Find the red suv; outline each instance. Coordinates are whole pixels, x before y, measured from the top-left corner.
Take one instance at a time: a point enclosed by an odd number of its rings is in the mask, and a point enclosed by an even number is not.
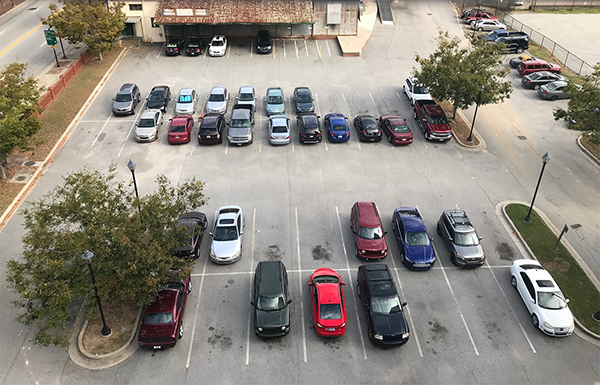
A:
[[[518,65],[517,70],[521,75],[527,75],[534,72],[543,71],[547,71],[555,73],[561,73],[561,68],[558,64],[549,63],[543,60],[538,59],[534,60],[523,61]]]
[[[374,202],[358,202],[353,205],[351,212],[351,227],[355,237],[356,255],[361,258],[367,259],[380,260],[386,257],[388,249],[385,234],[379,212]]]

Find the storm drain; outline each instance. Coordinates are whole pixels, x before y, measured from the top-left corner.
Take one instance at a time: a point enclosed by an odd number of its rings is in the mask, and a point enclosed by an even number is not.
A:
[[[19,170],[11,180],[10,182],[13,183],[27,183],[29,180],[33,175],[35,170],[31,169],[22,169],[24,170]]]
[[[26,9],[29,11],[37,11],[35,10],[39,9],[39,7],[33,7]]]
[[[519,135],[518,138],[521,140],[527,140],[526,136]]]

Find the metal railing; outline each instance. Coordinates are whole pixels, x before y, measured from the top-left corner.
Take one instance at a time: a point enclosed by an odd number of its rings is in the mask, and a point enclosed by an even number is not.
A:
[[[544,48],[548,49],[555,58],[559,61],[561,65],[565,66],[578,75],[587,75],[593,72],[593,66],[588,63],[547,36],[521,22],[511,15],[504,15],[501,21],[511,29],[527,33],[532,41]]]

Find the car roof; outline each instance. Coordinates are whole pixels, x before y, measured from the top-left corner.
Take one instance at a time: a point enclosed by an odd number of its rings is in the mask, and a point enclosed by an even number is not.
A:
[[[193,88],[183,88],[179,90],[179,95],[191,95],[194,90]]]
[[[560,290],[552,277],[548,271],[541,266],[538,268],[527,268],[522,270],[527,274],[538,291],[553,291]]]
[[[296,87],[294,91],[299,94],[310,94],[310,92],[311,92],[309,88],[305,86],[299,86],[301,87]]]
[[[126,83],[122,85],[119,90],[118,93],[127,93],[131,92],[135,85],[134,83]]]
[[[386,264],[378,263],[363,265],[360,266],[366,271],[367,279],[371,291],[371,295],[376,297],[379,296],[390,296],[398,293],[397,292],[391,274]]]
[[[331,113],[326,115],[326,119],[327,117],[332,121],[338,122],[340,121],[344,121],[345,123],[345,117],[343,114],[339,113]]]
[[[157,85],[152,88],[151,93],[156,92],[164,92],[164,90],[169,88],[168,86],[164,85]]]
[[[276,95],[281,94],[282,96],[283,92],[283,91],[281,87],[268,87],[266,93],[267,91],[267,95],[270,94],[274,94]]]
[[[324,283],[316,284],[315,287],[317,288],[318,298],[320,304],[327,303],[341,303],[341,297],[339,287],[339,282],[337,283]]]
[[[381,225],[381,220],[379,217],[378,211],[374,202],[356,202],[357,207],[359,216],[359,225],[370,227],[375,227]]]
[[[218,213],[219,216],[222,216],[226,214],[230,214],[235,216],[237,213],[241,213],[243,209],[239,206],[235,205],[227,205],[219,208]]]
[[[443,213],[451,219],[451,223],[454,228],[456,232],[465,232],[474,230],[473,226],[470,219],[467,214],[464,210],[453,209],[451,210],[447,210]]]
[[[208,114],[203,116],[200,126],[202,128],[215,128],[219,118],[223,116],[219,114],[214,113],[216,114]]]
[[[381,116],[382,119],[386,119],[391,121],[393,122],[406,123],[405,119],[404,119],[397,115],[390,114],[386,114]]]
[[[180,123],[185,124],[186,122],[190,117],[189,115],[178,115],[171,118],[171,125],[173,125],[177,123]]]
[[[157,112],[161,111],[157,109],[148,109],[144,111],[141,116],[140,119],[148,118],[152,118],[153,119],[156,112]]]
[[[218,40],[224,40],[225,38],[225,36],[223,35],[214,35],[212,39],[213,41]]]
[[[530,77],[532,75],[539,76],[543,76],[554,75],[554,73],[547,71],[538,71],[527,75],[525,76]]]
[[[247,93],[254,92],[254,87],[250,85],[244,85],[239,87],[239,93]]]
[[[148,307],[148,313],[161,313],[170,312],[173,310],[177,297],[179,290],[167,288],[161,288],[158,292],[157,296],[153,303]]]
[[[284,266],[281,261],[273,260],[271,261],[260,261],[259,263],[261,271],[259,279],[260,279],[259,286],[259,291],[261,295],[269,296],[282,295],[283,293],[283,274],[281,274],[282,267]]]
[[[401,219],[404,226],[405,231],[427,231],[423,220],[419,212],[415,208],[407,207],[402,207],[394,210],[399,213]]]

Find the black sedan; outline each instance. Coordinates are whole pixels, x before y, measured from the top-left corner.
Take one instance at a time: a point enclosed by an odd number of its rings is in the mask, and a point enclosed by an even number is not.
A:
[[[181,257],[197,259],[199,256],[199,250],[207,224],[207,218],[204,213],[193,211],[180,216],[177,220],[178,225],[186,228],[189,235],[184,241],[182,241],[176,252],[176,256]]]
[[[300,143],[320,143],[322,140],[322,133],[320,127],[320,117],[313,113],[297,116],[297,124],[299,135]]]
[[[168,56],[174,56],[181,55],[184,46],[184,42],[183,40],[175,39],[170,39],[167,43],[165,47],[165,54]]]
[[[523,77],[521,83],[526,88],[533,89],[537,90],[540,86],[556,81],[567,81],[566,77],[559,74],[552,73],[548,71],[537,71]]]
[[[205,44],[205,39],[192,39],[190,40],[189,40],[186,46],[185,50],[188,56],[198,56],[202,55],[204,51],[203,51]]]
[[[171,98],[171,92],[169,86],[163,85],[159,85],[161,86],[156,86],[151,90],[150,94],[147,98],[146,109],[161,109],[165,113],[169,102]]]
[[[362,114],[364,115],[357,115],[354,120],[354,126],[358,132],[359,136],[359,140],[362,142],[373,141],[382,141],[382,132],[378,124],[377,120],[374,116],[370,115]]]

